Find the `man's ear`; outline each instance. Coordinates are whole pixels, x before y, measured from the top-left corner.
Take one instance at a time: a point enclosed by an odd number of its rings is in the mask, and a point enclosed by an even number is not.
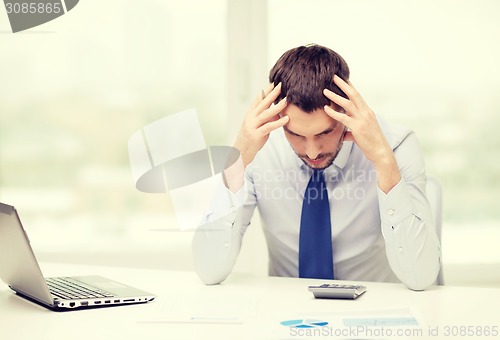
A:
[[[350,130],[346,131],[346,132],[344,136],[344,141],[354,141],[355,143],[355,140]]]

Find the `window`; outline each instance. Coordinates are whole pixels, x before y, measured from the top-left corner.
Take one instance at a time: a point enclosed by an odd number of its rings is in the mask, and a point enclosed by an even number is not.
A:
[[[0,90],[0,201],[16,206],[38,251],[65,251],[117,249],[133,245],[144,248],[158,240],[164,249],[168,233],[153,233],[149,230],[175,228],[167,195],[141,193],[135,189],[130,172],[127,147],[128,137],[145,125],[172,113],[193,107],[197,109],[207,144],[221,144],[225,142],[226,118],[226,2],[222,0],[148,1],[117,0],[107,1],[89,0],[81,3],[65,16],[44,25],[24,32],[8,34],[9,24],[3,10],[0,16],[2,50],[0,68],[2,79]],[[193,235],[185,235],[186,240]]]

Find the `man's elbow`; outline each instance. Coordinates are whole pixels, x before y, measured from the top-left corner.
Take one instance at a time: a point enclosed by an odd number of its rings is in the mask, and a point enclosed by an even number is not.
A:
[[[441,266],[437,265],[435,269],[431,271],[426,270],[416,274],[412,278],[408,278],[401,281],[410,289],[416,291],[422,291],[428,288],[436,283],[439,272],[441,270]]]
[[[224,272],[220,270],[220,265],[219,267],[200,261],[195,261],[194,266],[195,271],[202,282],[206,285],[215,285],[219,284],[225,280],[229,274],[229,272],[225,271]]]
[[[219,284],[224,281],[225,278],[222,279],[218,276],[213,275],[210,273],[204,273],[196,272],[203,283],[203,284],[208,285],[215,285]]]
[[[213,248],[212,245],[206,243],[202,244],[197,244],[196,240],[193,241],[193,259],[194,269],[198,276],[205,285],[215,285],[224,281],[230,273],[233,265],[232,263],[227,260],[228,254],[222,253],[217,251],[217,247]]]
[[[435,281],[435,279],[433,280],[418,281],[408,282],[403,282],[406,286],[408,288],[415,291],[422,291],[426,289],[432,285]]]

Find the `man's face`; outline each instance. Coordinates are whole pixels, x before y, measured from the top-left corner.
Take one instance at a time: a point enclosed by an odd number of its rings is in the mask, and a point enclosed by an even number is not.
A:
[[[323,169],[332,164],[340,149],[345,129],[343,125],[336,121],[325,113],[323,109],[319,109],[309,113],[303,111],[295,105],[291,104],[286,107],[281,113],[281,115],[289,115],[289,121],[284,127],[285,135],[291,146],[300,159],[308,166],[313,169]]]

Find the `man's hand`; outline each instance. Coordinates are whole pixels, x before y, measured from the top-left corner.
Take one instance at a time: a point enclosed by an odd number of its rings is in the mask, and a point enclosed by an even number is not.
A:
[[[276,88],[272,83],[257,96],[248,112],[246,113],[243,124],[239,132],[234,146],[240,151],[244,167],[251,163],[257,153],[264,145],[268,139],[271,132],[285,125],[289,120],[288,116],[279,117],[279,113],[287,106],[286,98],[282,99],[278,104],[272,105],[281,92],[281,83],[276,86]]]
[[[393,151],[382,132],[374,113],[366,103],[360,94],[350,82],[346,82],[335,74],[334,79],[335,84],[348,96],[348,99],[338,95],[327,89],[324,90],[324,95],[329,99],[344,109],[345,113],[338,112],[329,106],[325,106],[324,110],[329,116],[343,124],[350,130],[346,135],[345,140],[351,140],[355,142],[369,160],[372,161],[377,172],[378,180],[378,185],[381,190],[387,193],[398,183],[401,177]]]

